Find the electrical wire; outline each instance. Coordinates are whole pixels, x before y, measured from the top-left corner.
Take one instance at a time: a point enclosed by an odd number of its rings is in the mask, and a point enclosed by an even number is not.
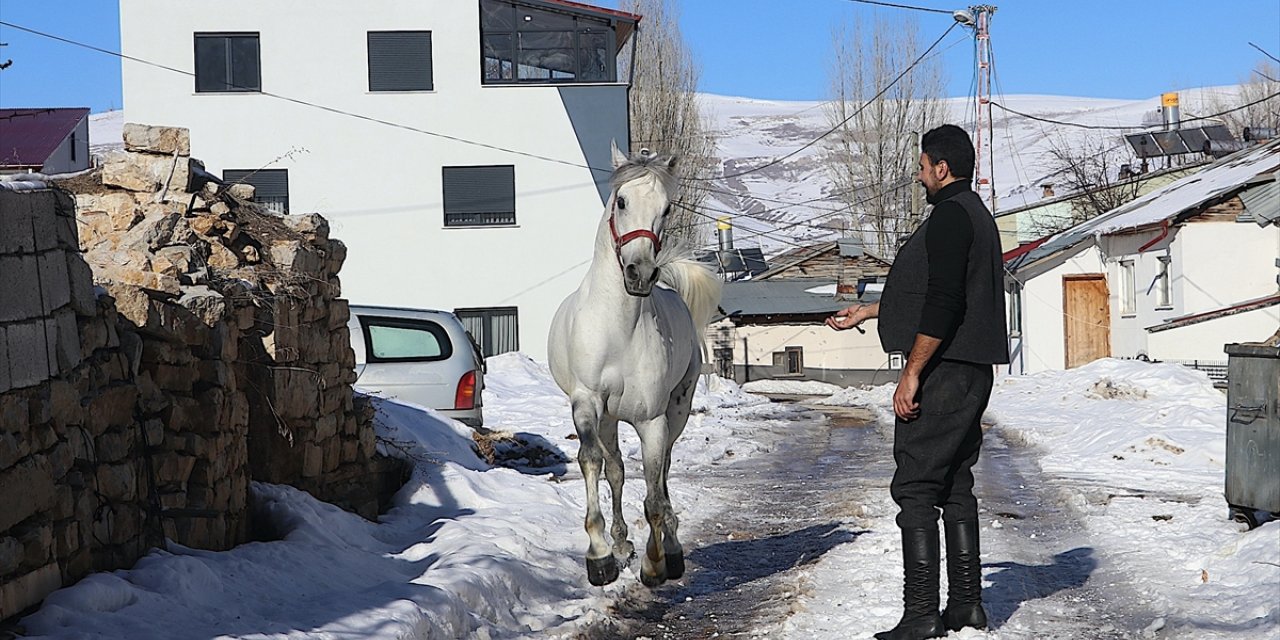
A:
[[[991,100],[991,104],[1007,112],[1036,121],[1063,126],[1095,130],[1135,130],[1149,128],[1141,125],[1129,126],[1092,125],[1055,120],[1032,115],[1015,110]],[[1213,119],[1257,105],[1280,96],[1280,91],[1246,104],[1242,105],[1210,115],[1191,118],[1181,120],[1182,123]]]
[[[259,89],[238,86],[233,84],[234,88],[253,91],[258,94],[279,100],[336,114],[464,144],[544,161],[608,174],[612,174],[613,170],[592,166],[533,153],[516,150],[386,120]],[[190,77],[196,77],[195,73],[110,50],[1,20],[1,25],[46,38],[171,72]]]
[[[739,172],[712,178],[693,178],[697,181],[712,181],[729,179],[751,174],[776,165],[806,150],[837,131],[886,93],[913,69],[935,48],[942,42],[959,23],[955,22],[919,56],[889,83],[846,118],[822,134],[798,148],[782,156],[776,158],[762,165]]]
[[[953,15],[953,11],[932,8],[907,5],[876,0],[847,0],[845,1],[856,3],[902,9],[941,14],[949,15]]]

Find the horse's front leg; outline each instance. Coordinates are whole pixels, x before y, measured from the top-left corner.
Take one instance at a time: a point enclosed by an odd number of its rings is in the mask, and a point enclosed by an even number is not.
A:
[[[585,528],[590,542],[586,556],[586,566],[589,580],[592,585],[601,586],[615,581],[619,575],[618,566],[604,534],[604,522],[599,505],[599,479],[604,455],[600,435],[603,403],[597,396],[586,394],[572,398],[573,419],[579,438],[579,461],[585,484],[587,497],[587,512],[585,520]]]
[[[664,415],[657,418],[639,423],[636,427],[641,440],[646,486],[646,495],[644,503],[645,516],[649,527],[649,536],[641,568],[641,582],[649,587],[656,587],[667,579],[666,555],[663,541],[666,519],[671,510],[665,489],[664,476],[668,449],[667,442],[667,419]]]
[[[603,449],[605,474],[610,486],[612,501],[612,523],[611,534],[614,542],[613,547],[614,558],[625,565],[634,555],[634,545],[628,540],[628,529],[622,508],[623,491],[625,476],[623,461],[618,442],[617,419],[606,415],[600,420],[600,439]]]
[[[673,447],[678,437],[683,431],[689,417],[692,400],[697,379],[697,374],[693,373],[673,391],[668,405],[666,451],[662,475],[663,494],[666,498],[667,509],[664,520],[664,549],[667,578],[673,580],[681,578],[685,571],[683,549],[678,537],[679,521],[670,500],[668,484]]]

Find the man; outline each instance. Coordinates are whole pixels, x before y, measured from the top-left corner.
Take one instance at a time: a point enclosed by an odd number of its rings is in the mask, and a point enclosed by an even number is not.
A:
[[[900,509],[897,521],[902,533],[904,570],[904,614],[896,628],[875,635],[880,640],[911,640],[946,636],[946,629],[986,628],[986,616],[982,607],[977,510],[972,469],[978,457],[982,438],[981,421],[992,387],[994,364],[1008,363],[1001,250],[998,231],[988,209],[969,186],[975,162],[974,148],[966,132],[953,125],[944,125],[923,135],[918,178],[927,191],[932,213],[902,246],[891,268],[880,303],[851,306],[826,320],[833,329],[846,330],[876,317],[884,351],[908,354],[893,400],[895,414],[894,457],[897,465],[890,492]],[[949,584],[947,608],[939,615],[939,542],[937,526],[939,508],[944,522]]]

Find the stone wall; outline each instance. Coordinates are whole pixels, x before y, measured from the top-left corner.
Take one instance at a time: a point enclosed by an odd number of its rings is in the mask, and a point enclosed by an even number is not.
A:
[[[109,156],[98,173],[76,178],[48,191],[0,194],[1,331],[0,440],[0,619],[9,617],[90,571],[125,567],[166,539],[197,548],[225,549],[251,538],[250,481],[288,484],[371,518],[404,478],[402,464],[375,455],[371,409],[353,401],[354,361],[346,326],[350,314],[336,277],[346,253],[319,215],[277,216],[252,203],[252,186],[207,184],[188,193],[189,145],[186,130],[125,125],[126,150]],[[35,229],[26,239],[10,230]]]

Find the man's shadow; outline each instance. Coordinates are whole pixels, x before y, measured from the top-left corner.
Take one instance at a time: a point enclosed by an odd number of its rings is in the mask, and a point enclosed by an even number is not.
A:
[[[1013,562],[987,563],[984,567],[996,569],[984,577],[992,585],[983,589],[990,625],[994,630],[1002,627],[1025,602],[1047,597],[1060,591],[1082,587],[1087,581],[1098,565],[1093,548],[1079,547],[1054,555],[1052,564],[1040,565],[1030,565]]]

